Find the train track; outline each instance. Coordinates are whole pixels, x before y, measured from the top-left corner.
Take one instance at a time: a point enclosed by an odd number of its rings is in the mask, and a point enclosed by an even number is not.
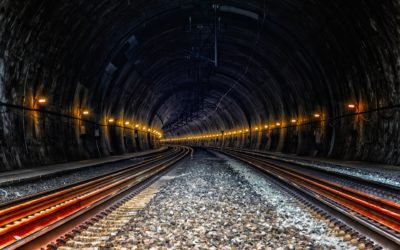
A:
[[[64,238],[60,238],[59,244],[53,244],[48,247],[50,249],[68,250],[83,249],[108,249],[107,242],[114,239],[124,230],[124,226],[126,226],[131,222],[132,218],[138,214],[140,210],[144,209],[154,196],[162,189],[165,184],[169,182],[170,177],[164,176],[150,185],[146,185],[143,189],[139,189],[134,194],[127,196],[124,200],[101,213],[101,215],[95,217],[81,225],[79,229],[69,233]]]
[[[93,178],[71,185],[54,190],[34,195],[15,201],[0,206],[0,249],[38,249],[54,241],[61,236],[77,227],[79,225],[130,195],[138,188],[142,188],[157,178],[170,167],[189,154],[193,150],[187,147],[174,147],[167,151],[158,153],[146,158],[141,162],[112,173]]]
[[[280,182],[284,182],[286,187],[296,190],[296,193],[305,196],[314,203],[335,212],[335,215],[341,218],[357,230],[364,233],[370,238],[380,245],[390,249],[400,249],[400,189],[389,185],[381,184],[367,180],[338,173],[326,172],[320,169],[312,169],[300,165],[284,163],[277,160],[272,160],[260,154],[255,154],[249,151],[236,150],[232,149],[213,149],[236,158],[255,167],[259,170],[273,177]]]

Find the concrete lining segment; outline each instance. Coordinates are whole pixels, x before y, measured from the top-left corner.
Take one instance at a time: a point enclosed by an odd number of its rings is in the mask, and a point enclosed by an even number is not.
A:
[[[232,6],[222,5],[221,7],[220,5],[220,10],[224,12],[228,12],[241,15],[257,20],[259,19],[259,15],[258,14],[251,11],[239,8]]]

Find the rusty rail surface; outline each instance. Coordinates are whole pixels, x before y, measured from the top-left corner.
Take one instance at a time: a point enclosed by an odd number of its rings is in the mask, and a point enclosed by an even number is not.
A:
[[[278,164],[274,161],[273,163],[261,156],[251,155],[249,151],[245,151],[226,149],[222,150],[214,149],[245,162],[270,175],[277,177],[293,187],[293,188],[307,190],[337,206],[341,206],[347,210],[351,216],[356,215],[369,224],[371,229],[375,230],[381,235],[400,247],[400,204],[382,197],[355,189],[353,187],[344,185],[316,175],[312,175],[298,169],[294,169],[290,168],[289,164]],[[369,180],[364,180],[363,185],[368,184]],[[386,188],[382,183],[382,189]],[[363,181],[357,178],[358,181]]]
[[[39,236],[45,235],[47,231],[54,231],[54,225],[59,224],[57,227],[62,227],[68,220],[72,220],[76,217],[82,215],[82,211],[87,211],[89,214],[93,207],[99,206],[102,202],[108,201],[112,197],[133,188],[140,183],[165,170],[189,154],[192,149],[185,147],[173,147],[171,150],[149,157],[142,162],[129,166],[121,170],[105,175],[93,178],[55,190],[34,195],[18,200],[6,204],[0,205],[0,249],[11,249],[22,248],[31,241],[35,240]],[[43,242],[44,245],[49,242]]]

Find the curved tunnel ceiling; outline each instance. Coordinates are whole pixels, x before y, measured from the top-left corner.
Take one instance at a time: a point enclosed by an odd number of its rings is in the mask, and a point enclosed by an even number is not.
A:
[[[61,112],[70,110],[79,95],[99,118],[106,115],[144,122],[163,129],[166,136],[183,135],[193,132],[215,131],[250,126],[272,120],[283,120],[319,112],[334,117],[344,113],[344,103],[351,101],[362,102],[365,110],[398,103],[399,34],[398,5],[397,1],[312,1],[277,0],[223,1],[178,1],[164,0],[90,1],[86,0],[52,1],[23,1],[5,0],[0,5],[3,18],[1,46],[5,61],[0,64],[7,78],[1,99],[6,102],[15,93],[22,92],[21,75],[27,74],[31,84],[26,93],[33,95],[52,93],[54,107]],[[217,53],[218,65],[213,61]]]

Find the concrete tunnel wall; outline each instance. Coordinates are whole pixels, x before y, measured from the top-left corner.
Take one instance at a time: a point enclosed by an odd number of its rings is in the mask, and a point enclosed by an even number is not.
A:
[[[139,122],[148,126],[163,129],[166,137],[211,133],[248,128],[276,122],[288,123],[291,119],[310,120],[315,112],[329,119],[349,114],[346,103],[358,103],[360,111],[378,111],[285,129],[275,129],[268,132],[252,132],[250,140],[248,135],[216,141],[208,141],[207,145],[225,146],[279,151],[307,155],[373,161],[400,165],[399,107],[400,23],[399,19],[400,3],[396,0],[383,1],[264,1],[260,0],[240,1],[204,1],[186,0],[182,1],[146,0],[125,1],[87,0],[60,1],[40,0],[2,0],[0,4],[0,170],[11,169],[125,153],[159,146],[157,139],[145,132],[139,132],[136,139],[134,130],[105,126],[108,117]],[[197,40],[195,32],[213,21],[213,4],[219,4],[218,15],[222,23],[219,28],[218,68],[202,62],[196,53],[190,51]],[[176,127],[182,114],[193,112],[193,91],[200,92],[202,105],[195,119],[182,127]],[[80,117],[79,108],[89,108],[92,114],[83,121],[72,117]],[[37,98],[42,96],[49,100],[45,108],[38,107]],[[212,56],[213,47],[206,44],[202,51]],[[45,109],[45,112],[31,111],[36,108]]]

